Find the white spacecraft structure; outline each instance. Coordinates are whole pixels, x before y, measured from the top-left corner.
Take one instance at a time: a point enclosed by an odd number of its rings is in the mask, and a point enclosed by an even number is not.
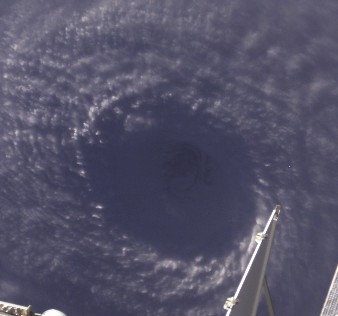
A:
[[[321,311],[320,316],[337,316],[338,314],[338,264],[337,266],[332,280],[323,306]]]
[[[29,306],[22,306],[6,302],[0,301],[0,316],[66,316],[65,314],[57,310],[53,309],[45,311],[44,313],[40,314],[33,312],[32,308],[29,304]]]
[[[269,314],[271,316],[275,316],[274,310],[265,275],[266,268],[273,240],[276,227],[280,212],[280,205],[276,205],[265,227],[264,231],[257,234],[255,239],[257,245],[246,269],[234,296],[227,298],[223,308],[227,310],[226,316],[256,316],[258,305],[263,291],[267,305]]]

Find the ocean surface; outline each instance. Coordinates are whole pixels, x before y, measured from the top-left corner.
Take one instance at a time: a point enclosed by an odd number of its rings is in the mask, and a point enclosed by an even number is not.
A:
[[[33,0],[0,1],[0,272],[0,300],[33,307],[38,313],[50,308],[60,309],[70,316],[101,314],[122,316],[145,315],[224,316],[223,305],[226,297],[233,295],[255,246],[253,236],[263,228],[274,206],[281,203],[282,210],[268,267],[267,276],[277,315],[319,315],[338,257],[337,246],[338,122],[338,43],[337,26],[338,2],[331,1],[203,0],[155,0],[51,1]],[[261,305],[261,316],[267,313]]]

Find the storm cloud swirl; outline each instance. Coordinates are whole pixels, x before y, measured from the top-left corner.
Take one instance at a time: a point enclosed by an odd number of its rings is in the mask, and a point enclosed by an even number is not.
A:
[[[315,276],[318,269],[327,269],[336,257],[332,249],[336,236],[337,215],[333,213],[336,203],[337,165],[336,128],[337,74],[332,70],[337,68],[338,44],[334,40],[334,3],[319,8],[309,0],[306,9],[301,1],[273,5],[267,1],[101,1],[94,5],[86,1],[15,1],[3,10],[1,17],[0,64],[1,73],[0,116],[1,252],[7,254],[0,262],[7,276],[0,280],[0,288],[8,300],[19,300],[42,307],[56,306],[73,315],[88,314],[96,312],[123,315],[221,315],[224,298],[232,293],[247,262],[253,246],[252,235],[261,228],[275,204],[282,203],[283,209],[269,271],[272,289],[279,293],[275,305],[288,315],[300,306],[305,298],[288,297],[290,287],[298,294],[317,282]],[[302,309],[320,309],[321,298],[309,293],[314,303]]]

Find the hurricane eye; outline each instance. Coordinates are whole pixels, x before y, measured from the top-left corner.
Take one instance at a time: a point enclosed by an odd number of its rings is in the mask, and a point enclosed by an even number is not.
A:
[[[178,190],[187,191],[200,184],[203,180],[204,169],[203,162],[203,153],[196,147],[188,143],[176,143],[168,147],[163,154],[164,161],[162,165],[162,171],[169,190]]]

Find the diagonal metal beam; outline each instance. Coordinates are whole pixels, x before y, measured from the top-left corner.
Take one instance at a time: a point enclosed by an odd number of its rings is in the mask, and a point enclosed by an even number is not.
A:
[[[227,299],[223,308],[228,310],[226,316],[256,316],[258,305],[261,295],[266,268],[271,248],[277,222],[280,212],[280,207],[278,204],[273,211],[265,227],[264,231],[256,235],[256,239],[257,245],[246,269],[234,296]]]
[[[267,306],[269,314],[269,316],[275,316],[275,312],[274,310],[272,301],[269,289],[267,282],[266,276],[264,277],[263,286],[263,293],[265,297],[265,299]]]

